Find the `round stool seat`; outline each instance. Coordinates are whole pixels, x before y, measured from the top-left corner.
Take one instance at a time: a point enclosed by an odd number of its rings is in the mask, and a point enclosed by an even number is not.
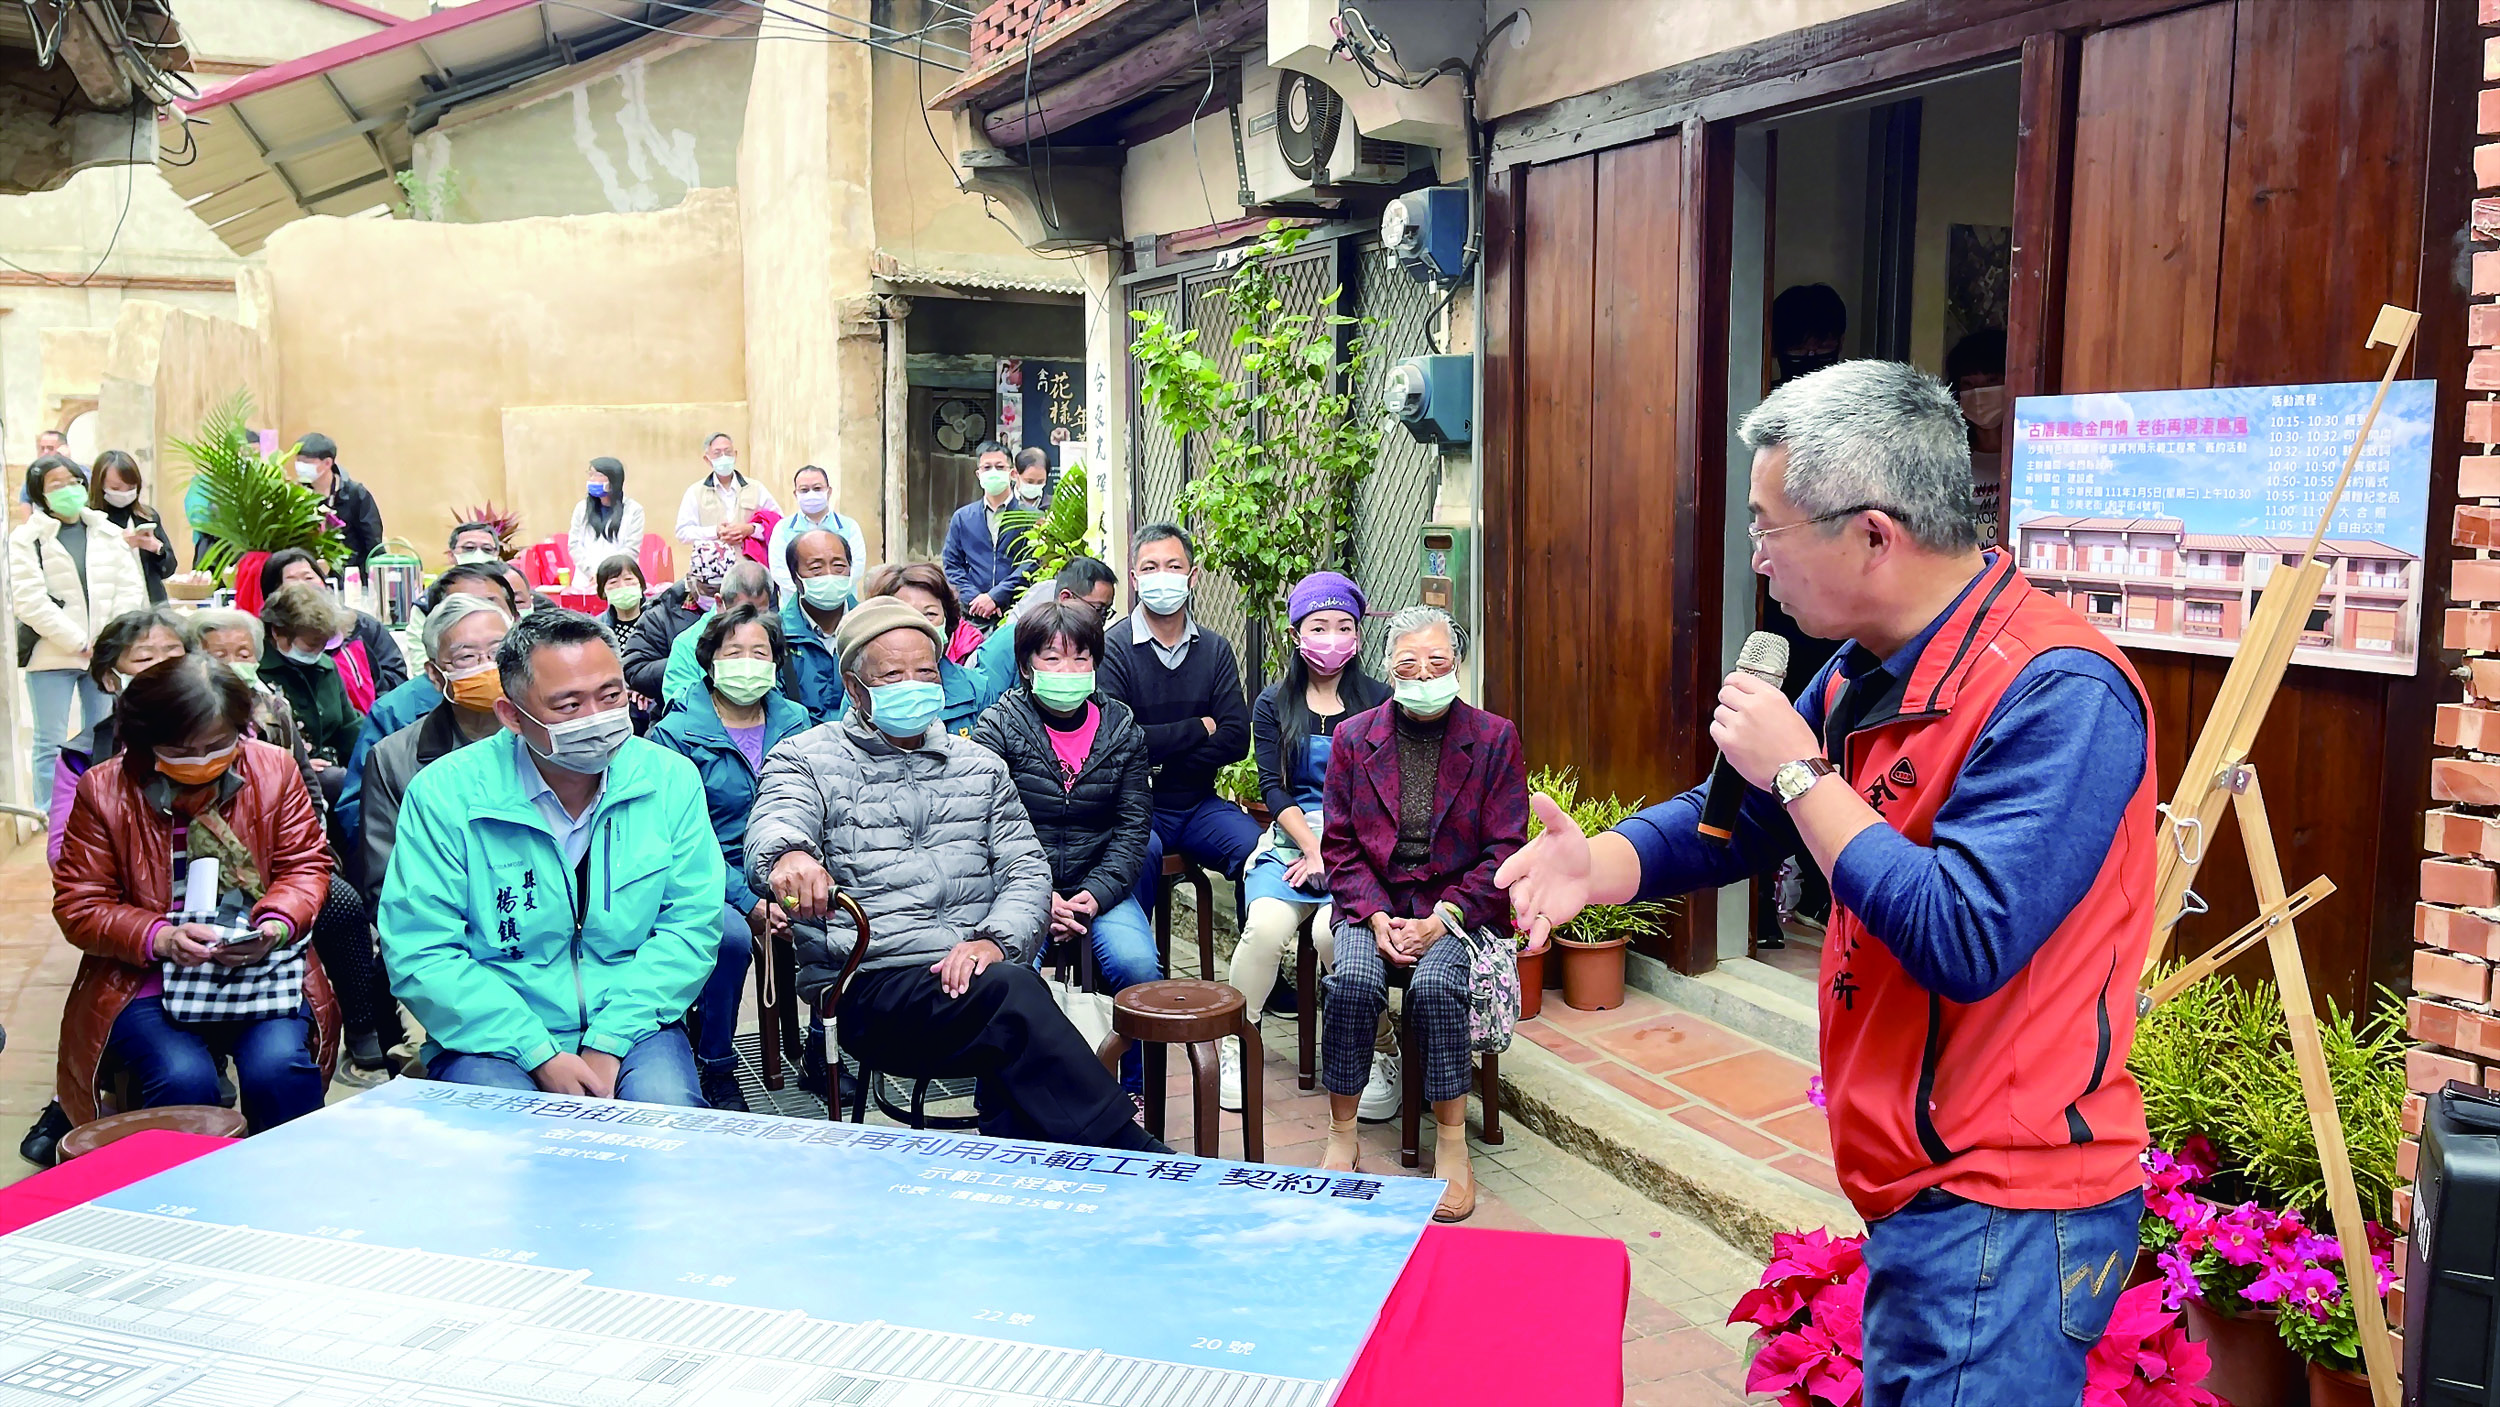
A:
[[[166,1130],[224,1138],[243,1138],[247,1128],[245,1119],[236,1111],[216,1106],[176,1105],[142,1109],[101,1118],[75,1128],[59,1140],[58,1157],[64,1161],[84,1155],[130,1135],[149,1130]]]
[[[1188,1044],[1236,1035],[1246,1003],[1240,992],[1228,984],[1198,979],[1164,979],[1129,986],[1114,997],[1113,1026],[1115,1033],[1132,1039],[1169,1044]]]

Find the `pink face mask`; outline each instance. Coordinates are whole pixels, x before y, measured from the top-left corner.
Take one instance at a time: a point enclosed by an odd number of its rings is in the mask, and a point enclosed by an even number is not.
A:
[[[1303,638],[1298,641],[1299,652],[1312,668],[1324,674],[1336,674],[1355,658],[1361,647],[1360,636],[1355,634],[1341,634],[1312,638]]]

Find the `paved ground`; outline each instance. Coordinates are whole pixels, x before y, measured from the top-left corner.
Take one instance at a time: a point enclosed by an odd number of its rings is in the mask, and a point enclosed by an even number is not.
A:
[[[1628,1403],[1704,1407],[1742,1401],[1743,1334],[1724,1326],[1727,1309],[1760,1268],[1694,1222],[1657,1206],[1507,1120],[1503,1147],[1474,1146],[1481,1198],[1472,1225],[1613,1238],[1630,1248],[1634,1286],[1623,1334]],[[49,881],[38,842],[0,861],[0,1022],[9,1034],[0,1069],[0,1186],[34,1171],[13,1154],[16,1141],[50,1098],[60,1013],[79,956],[60,937],[49,912]],[[1759,1060],[1706,1079],[1689,1074],[1710,1035],[1689,1024],[1698,1019],[1630,1004],[1622,1012],[1591,1014],[1561,1012],[1528,1028],[1536,1039],[1578,1061],[1569,1032],[1585,1035],[1599,1049],[1633,1052],[1625,1062],[1608,1055],[1594,1074],[1616,1067],[1653,1080],[1637,1053],[1669,1045],[1696,1058],[1669,1065],[1682,1078],[1750,1110],[1784,1087],[1787,1071],[1755,1070]],[[1326,1132],[1325,1099],[1298,1091],[1291,1063],[1296,1032],[1290,1020],[1268,1022],[1267,1159],[1292,1166],[1316,1163]],[[1395,1124],[1365,1127],[1363,1167],[1397,1175]],[[1185,1140],[1189,1107],[1181,1070],[1174,1069],[1170,1116],[1175,1136]],[[1224,1148],[1238,1156],[1239,1115],[1224,1116]],[[1740,1069],[1765,1094],[1749,1103],[1734,1094]],[[1698,1113],[1727,1107],[1697,1097],[1684,1103]],[[1426,1130],[1423,1174],[1431,1171],[1430,1132]],[[1728,1050],[1707,1063],[1722,1063],[1747,1052]],[[334,1083],[332,1098],[352,1096],[353,1088]],[[1803,1103],[1801,1073],[1792,1102]]]

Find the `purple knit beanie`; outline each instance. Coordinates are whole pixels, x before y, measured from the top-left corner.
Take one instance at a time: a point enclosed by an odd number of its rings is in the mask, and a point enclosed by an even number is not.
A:
[[[1366,599],[1361,589],[1348,577],[1335,571],[1321,571],[1306,576],[1293,587],[1289,595],[1288,622],[1298,627],[1305,618],[1317,611],[1334,609],[1348,612],[1359,620],[1366,612]]]

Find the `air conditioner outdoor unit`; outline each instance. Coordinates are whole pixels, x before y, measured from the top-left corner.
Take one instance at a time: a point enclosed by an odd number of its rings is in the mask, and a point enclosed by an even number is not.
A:
[[[1365,183],[1393,185],[1430,162],[1431,155],[1402,143],[1363,137],[1346,111],[1342,96],[1319,79],[1300,72],[1275,68],[1254,59],[1244,61],[1241,110],[1245,167],[1254,204],[1321,201],[1317,186]]]

